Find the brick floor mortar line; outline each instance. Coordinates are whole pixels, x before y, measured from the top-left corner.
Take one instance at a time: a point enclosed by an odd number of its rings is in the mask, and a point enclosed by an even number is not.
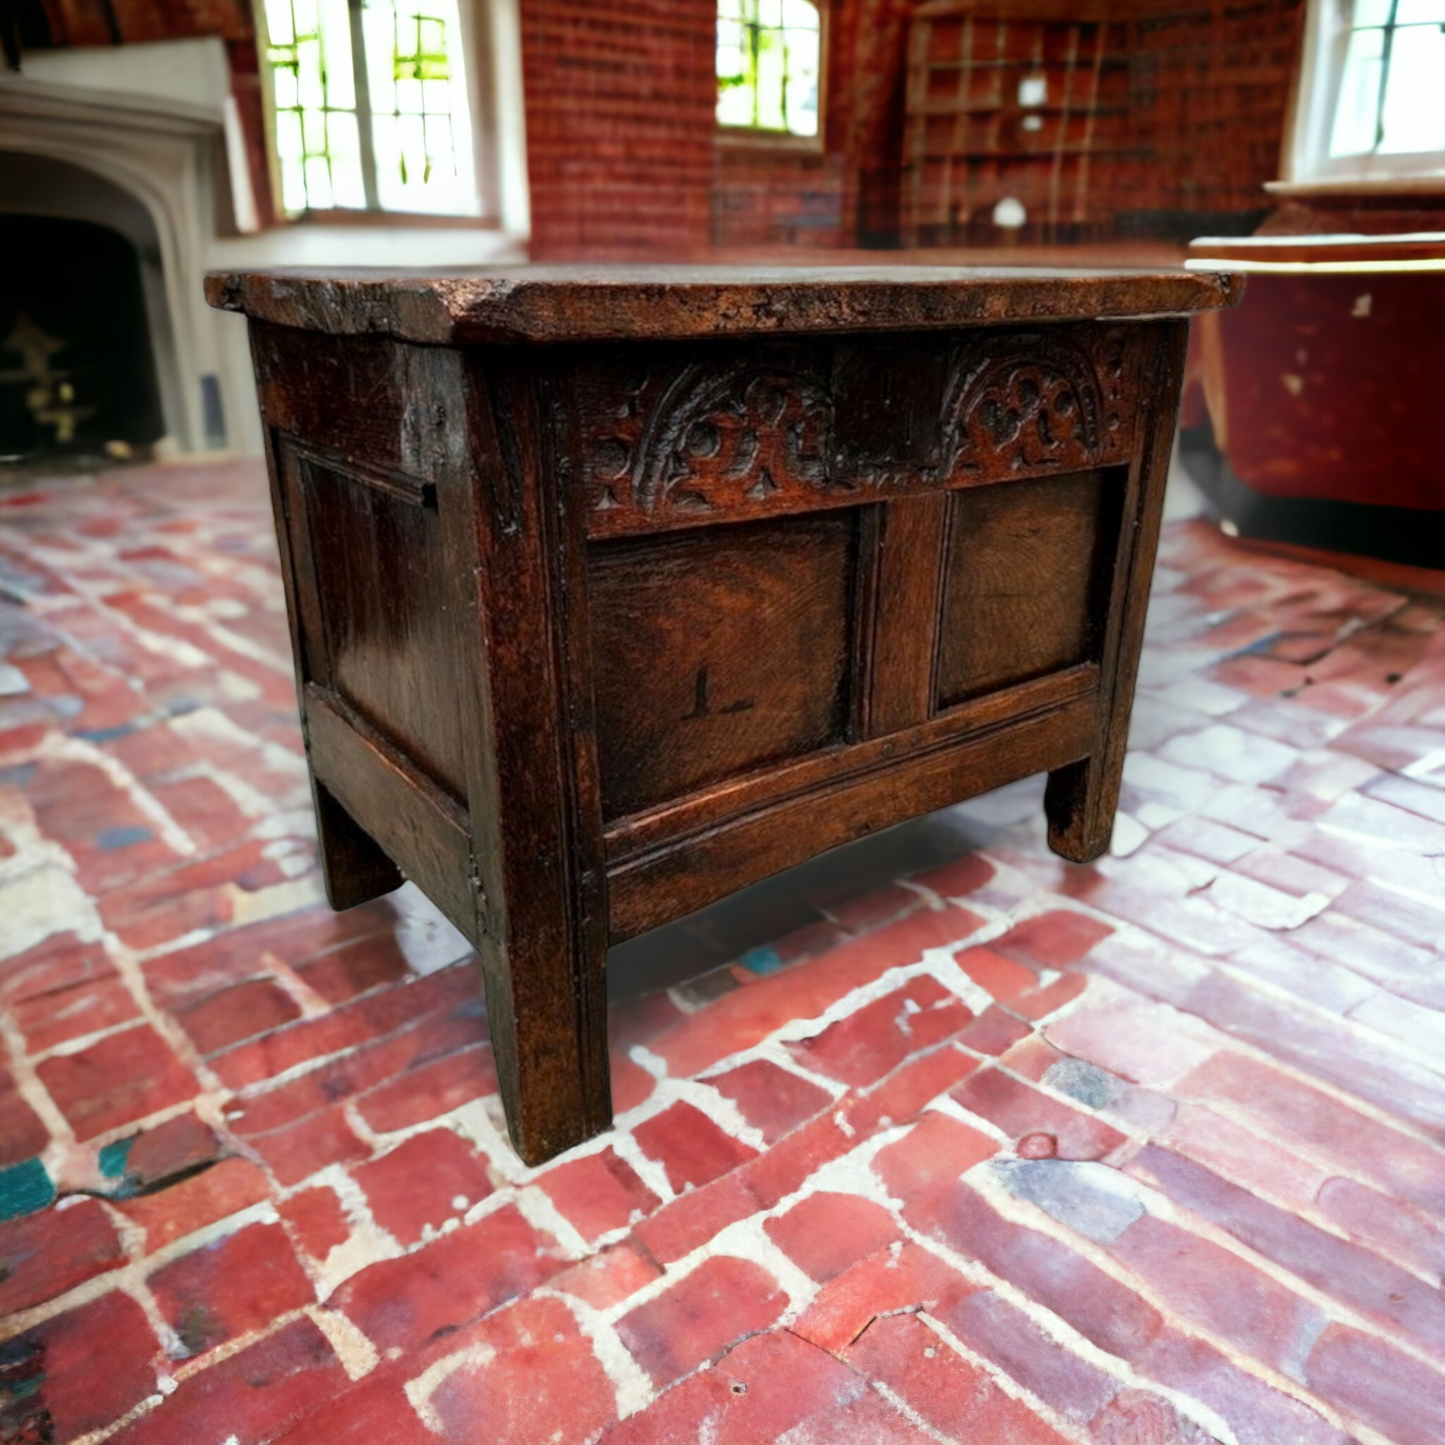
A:
[[[1409,1135],[1414,1140],[1445,1154],[1445,1142],[1405,1115],[1389,1113],[1370,1100],[1347,1091],[1326,1077],[1305,1071],[1290,1061],[1270,1053],[1246,1039],[1227,1032],[1203,1018],[1180,1008],[1162,995],[1145,993],[1134,984],[1122,982],[1111,973],[1091,971],[1087,956],[1072,967],[1089,973],[1091,978],[1168,1009],[1196,1025],[1203,1025],[1220,1035],[1221,1046],[1245,1055],[1280,1072],[1295,1081],[1326,1094],[1355,1111],[1392,1130]],[[1153,945],[1169,942],[1121,920],[1111,919],[1118,938],[1101,941],[1105,944],[1128,941],[1127,934],[1143,936]],[[1376,1044],[1385,1042],[1387,1054],[1394,1054],[1398,1040],[1355,1022],[1353,1027],[1363,1039]],[[1328,1021],[1338,1022],[1343,1016],[1316,1008],[1314,1013]],[[1228,960],[1210,960],[1202,965],[1209,970],[1224,970]],[[1296,996],[1290,996],[1294,1003],[1303,1002]]]
[[[281,1222],[305,1271],[314,1284],[319,1302],[324,1304],[342,1283],[371,1264],[403,1256],[408,1250],[374,1219],[368,1200],[359,1183],[339,1164],[330,1164],[284,1192],[273,1189],[279,1205],[313,1188],[331,1188],[338,1198],[340,1207],[349,1229],[348,1240],[329,1249],[325,1260],[316,1260],[298,1245],[293,1227],[282,1212]],[[431,1242],[426,1238],[415,1247]]]
[[[1005,1395],[1023,1405],[1061,1435],[1084,1445],[1095,1445],[1093,1438],[1086,1428],[1071,1421],[1012,1377],[993,1361],[969,1348],[941,1321],[924,1310],[919,1313],[920,1323],[938,1338],[944,1346],[976,1369],[986,1374]],[[1231,1433],[1218,1437],[1221,1445],[1237,1445]]]
[[[326,1336],[349,1379],[353,1383],[363,1378],[380,1364],[380,1355],[372,1341],[342,1311],[326,1308],[322,1303],[301,1306],[301,1310]]]
[[[1235,1445],[1233,1433],[1210,1407],[1183,1391],[1154,1380],[1140,1373],[1130,1362],[1112,1354],[1092,1342],[1067,1321],[1008,1280],[994,1274],[980,1261],[961,1254],[946,1244],[918,1230],[901,1218],[897,1201],[890,1201],[892,1211],[904,1238],[933,1255],[969,1281],[987,1289],[1019,1311],[1052,1343],[1118,1381],[1121,1387],[1152,1393],[1170,1401],[1178,1410],[1227,1445]]]
[[[277,987],[291,999],[300,1011],[299,1018],[290,1023],[322,1016],[332,1011],[333,1004],[310,985],[287,963],[271,950],[261,950],[257,958],[258,969],[263,968]],[[364,997],[370,995],[369,991],[356,997]],[[386,985],[377,987],[377,992]]]
[[[593,1353],[614,1388],[616,1413],[619,1420],[642,1410],[661,1394],[641,1365],[623,1343],[613,1321],[586,1301],[544,1285],[534,1295],[559,1299],[567,1306],[577,1323],[579,1331],[592,1345]]]
[[[197,843],[180,825],[166,808],[144,787],[131,770],[111,754],[84,739],[72,737],[54,730],[45,735],[36,751],[40,759],[82,763],[99,771],[153,823],[162,841],[185,858],[192,858],[200,851]]]
[[[664,1111],[674,1103],[685,1102],[696,1108],[725,1133],[761,1153],[768,1147],[761,1130],[749,1124],[735,1101],[723,1095],[707,1083],[692,1077],[674,1077],[669,1075],[658,1079],[648,1103],[658,1102],[659,1106],[638,1119],[637,1123]]]
[[[568,1261],[575,1262],[591,1256],[601,1244],[600,1240],[592,1245],[561,1212],[545,1192],[534,1184],[527,1184],[516,1189],[513,1201],[525,1220],[536,1230],[551,1235]],[[625,1235],[630,1226],[620,1232]]]
[[[1004,1149],[1012,1149],[1014,1137],[993,1121],[975,1113],[946,1093],[930,1101],[917,1114],[920,1119],[930,1112],[936,1112],[955,1120],[973,1130],[995,1140]]]
[[[876,1193],[883,1188],[867,1166],[879,1150],[905,1136],[906,1129],[900,1127],[879,1131],[848,1152],[824,1163],[803,1180],[799,1187],[769,1207],[732,1222],[684,1256],[664,1268],[662,1274],[600,1313],[612,1324],[639,1306],[663,1294],[712,1256],[733,1252],[732,1239],[742,1241],[751,1252],[745,1258],[760,1254],[784,1261],[776,1267],[784,1270],[793,1287],[771,1266],[767,1266],[790,1297],[790,1308],[783,1320],[796,1319],[821,1287],[801,1272],[763,1230],[764,1221],[784,1214],[802,1200],[818,1192],[844,1192],[862,1194],[860,1183],[868,1192],[862,1196],[878,1202],[887,1197]]]
[[[284,657],[229,627],[200,608],[181,606],[173,609],[175,616],[182,621],[201,628],[223,649],[265,667],[286,679],[290,679],[294,674],[294,663],[289,655]]]
[[[106,954],[124,983],[143,1019],[150,1024],[197,1080],[201,1095],[210,1098],[212,1112],[219,1112],[233,1094],[209,1067],[192,1040],[173,1015],[159,1006],[151,994],[139,957],[117,934],[106,929],[100,937]]]
[[[119,1268],[95,1275],[54,1298],[0,1318],[0,1343],[63,1313],[89,1303],[116,1288],[132,1295],[153,1320],[160,1319],[159,1336],[168,1349],[179,1350],[181,1344],[152,1301],[148,1307],[148,1277],[173,1261],[229,1237],[252,1224],[269,1224],[281,1222],[274,1202],[267,1200],[248,1206],[174,1240],[142,1258],[131,1258]],[[135,1294],[136,1286],[145,1289],[145,1296]]]
[[[743,1064],[755,1062],[767,1062],[832,1096],[835,1103],[848,1093],[848,1086],[829,1076],[814,1071],[798,1060],[794,1054],[780,1044],[765,1040],[753,1048],[734,1055],[733,1059]],[[738,1064],[726,1063],[710,1066],[696,1078],[699,1083],[710,1084],[712,1080],[725,1074]]]
[[[1187,1140],[1173,1138],[1161,1143],[1155,1135],[1143,1140],[1192,1161],[1224,1180],[1347,1244],[1353,1245],[1416,1277],[1432,1288],[1441,1289],[1441,1276],[1428,1274],[1412,1263],[1381,1254],[1377,1246],[1354,1239],[1337,1222],[1318,1211],[1314,1201],[1302,1205],[1298,1199],[1274,1192],[1260,1179],[1231,1173],[1224,1162],[1192,1150]],[[1249,1125],[1259,1122],[1255,1117],[1242,1111],[1236,1116],[1229,1113],[1215,1100],[1197,1104],[1197,1106],[1226,1120],[1265,1145],[1277,1147],[1301,1162],[1316,1168],[1313,1161],[1303,1159],[1298,1151],[1285,1150],[1273,1139]],[[1346,1179],[1379,1196],[1382,1201],[1393,1202],[1393,1197],[1381,1191],[1375,1181],[1332,1165],[1329,1179]],[[1106,1107],[1100,1112],[1114,1127],[1124,1131],[1127,1124]],[[1119,1168],[1131,1163],[1136,1150],[1119,1159]]]
[[[53,1152],[63,1152],[75,1142],[74,1130],[52,1098],[25,1052],[25,1039],[9,1010],[0,1009],[0,1041],[9,1055],[9,1070],[16,1093],[37,1114],[51,1136],[42,1157],[48,1159]]]
[[[483,1341],[479,1341],[431,1364],[419,1375],[405,1382],[403,1390],[410,1405],[426,1429],[440,1437],[445,1431],[444,1423],[433,1407],[431,1401],[436,1390],[458,1371],[469,1366],[484,1367],[496,1359],[496,1348]]]
[[[940,1445],[961,1445],[957,1438],[947,1435],[932,1425],[906,1400],[883,1381],[867,1380],[868,1387],[908,1421],[917,1430]]]
[[[241,1104],[273,1092],[279,1087],[334,1064],[375,1043],[378,1037],[372,1036],[358,1043],[352,1043],[328,1053],[311,1057],[230,1092],[233,1099]],[[291,1021],[242,1040],[236,1047],[245,1047],[264,1037],[281,1034],[295,1027],[300,1020]],[[404,1021],[384,1037],[393,1038],[422,1026],[426,1022],[427,1014]],[[387,987],[393,990],[404,990],[420,981],[420,975],[402,980]],[[326,1012],[336,1014],[356,1002],[348,999],[343,1005],[331,1005]]]
[[[964,1176],[1002,1218],[1053,1238],[1109,1275],[1151,1306],[1179,1333],[1203,1340],[1241,1370],[1301,1402],[1341,1430],[1363,1440],[1368,1427],[1348,1422],[1336,1407],[1310,1392],[1308,1387],[1250,1355],[1232,1341],[1179,1316],[1170,1303],[1106,1252],[1061,1224],[1043,1210],[1012,1196],[989,1177],[984,1163]],[[1332,1321],[1340,1322],[1388,1343],[1437,1373],[1442,1373],[1441,1363],[1415,1347],[1408,1337],[1392,1335],[1341,1302],[1326,1295],[1272,1261],[1255,1253],[1228,1234],[1136,1180],[1140,1193],[1152,1196],[1149,1212],[1225,1250],[1322,1311]],[[1393,1445],[1381,1436],[1382,1445]]]
[[[57,1058],[69,1057],[84,1051],[105,1040],[134,1030],[147,1028],[148,1021],[143,1017],[127,1019],[91,1032],[64,1040],[48,1048],[26,1055],[33,1066]]]
[[[967,1280],[993,1292],[1015,1308],[1058,1345],[1115,1378],[1125,1387],[1145,1389],[1170,1400],[1185,1414],[1217,1435],[1215,1413],[1192,1397],[1141,1376],[1130,1363],[1104,1351],[1068,1323],[1013,1284],[992,1272],[980,1261],[958,1253],[949,1246],[915,1229],[902,1216],[903,1201],[893,1198],[871,1164],[875,1156],[885,1148],[907,1137],[919,1125],[917,1121],[875,1134],[856,1149],[820,1167],[793,1196],[780,1202],[770,1214],[786,1213],[802,1196],[827,1190],[855,1194],[888,1210],[903,1238],[919,1246]],[[1231,1433],[1218,1436],[1225,1445],[1234,1445]],[[997,1368],[988,1362],[980,1362],[993,1374]],[[934,1103],[954,1103],[945,1095]],[[1011,1390],[1024,1389],[1010,1378]]]
[[[886,1208],[903,1238],[923,1249],[970,1282],[989,1290],[1018,1311],[1054,1343],[1119,1381],[1121,1386],[1159,1394],[1226,1445],[1234,1445],[1233,1432],[1217,1429],[1223,1424],[1213,1409],[1186,1393],[1141,1375],[1129,1362],[1100,1348],[1070,1324],[1012,1282],[992,1272],[981,1260],[973,1259],[914,1227],[903,1218],[903,1202],[893,1197],[870,1164],[877,1154],[919,1128],[918,1120],[877,1134],[852,1152],[826,1164],[808,1179],[809,1193],[838,1188]],[[961,1175],[962,1180],[989,1167],[986,1161]],[[778,1212],[785,1212],[796,1199],[780,1203]],[[955,1103],[946,1094],[934,1104]],[[954,1110],[938,1110],[955,1118]],[[968,1110],[957,1110],[968,1121]],[[1015,1389],[1024,1389],[1015,1381],[1010,1381]]]

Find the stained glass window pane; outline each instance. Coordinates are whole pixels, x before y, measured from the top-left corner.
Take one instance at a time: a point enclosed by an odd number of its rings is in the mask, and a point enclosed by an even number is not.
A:
[[[716,63],[718,86],[717,119],[723,125],[808,136],[817,135],[820,50],[819,12],[809,0],[719,0]]]
[[[371,0],[363,10],[372,106],[377,195],[384,209],[471,214],[478,208],[471,148],[471,128],[463,80],[460,19],[456,0]]]
[[[282,205],[287,211],[377,205],[382,208],[467,214],[479,210],[471,147],[471,121],[464,87],[458,0],[262,0]],[[360,23],[366,74],[358,76],[353,67],[353,25]],[[371,146],[363,148],[361,129],[369,112]]]

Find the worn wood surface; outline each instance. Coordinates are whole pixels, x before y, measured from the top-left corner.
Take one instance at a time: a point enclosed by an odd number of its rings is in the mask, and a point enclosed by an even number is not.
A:
[[[688,280],[632,343],[620,339],[670,283],[626,273],[597,282],[429,283],[219,282],[224,298],[262,297],[253,338],[329,897],[342,908],[413,878],[478,947],[506,1114],[519,1153],[538,1163],[608,1124],[605,949],[819,851],[1035,771],[1048,770],[1051,843],[1063,855],[1085,861],[1109,844],[1178,387],[1184,322],[1139,313],[1216,305],[1235,293],[1230,278],[1031,279],[1023,289],[931,280]],[[418,345],[403,339],[437,325],[436,339],[525,334],[558,344]],[[714,337],[686,340],[706,298],[726,294]],[[1134,319],[1079,319],[1084,295],[1128,305]],[[329,293],[341,308],[313,331],[275,321],[314,319]],[[729,334],[766,292],[751,341]]]
[[[1187,273],[1180,270],[1097,270],[943,267],[747,267],[679,266],[597,267],[558,265],[459,271],[440,278],[385,270],[217,272],[206,277],[206,295],[212,305],[287,326],[340,335],[385,335],[420,343],[549,342],[925,330],[1031,321],[1182,314],[1234,304],[1241,288],[1231,273]]]

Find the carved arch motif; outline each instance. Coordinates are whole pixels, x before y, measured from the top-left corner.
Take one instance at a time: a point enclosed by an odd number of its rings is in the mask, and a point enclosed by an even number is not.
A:
[[[809,377],[772,365],[739,365],[722,371],[693,365],[684,368],[659,397],[643,430],[631,467],[634,500],[646,514],[664,510],[713,511],[754,507],[774,494],[800,488],[826,489],[833,414],[831,398],[823,386]]]
[[[944,457],[948,475],[1057,468],[1083,468],[1097,463],[1104,445],[1105,406],[1094,365],[1086,353],[1065,339],[1037,333],[1007,337],[1004,349],[964,355],[954,369],[943,408]]]

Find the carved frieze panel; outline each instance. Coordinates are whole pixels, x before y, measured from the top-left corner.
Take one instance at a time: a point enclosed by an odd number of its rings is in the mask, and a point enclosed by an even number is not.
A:
[[[566,471],[579,480],[589,535],[605,537],[777,515],[956,486],[1081,470],[1128,460],[1133,438],[1134,344],[1130,329],[1116,325],[968,332],[894,339],[883,371],[874,377],[849,340],[696,359],[696,350],[661,350],[614,367],[599,359],[579,367],[565,402],[576,421]]]
[[[804,374],[745,364],[716,373],[697,366],[684,368],[667,388],[646,425],[631,473],[634,492],[644,510],[677,509],[722,512],[761,502],[782,491],[826,490],[833,405],[827,390]]]
[[[1126,356],[1125,337],[1119,328],[1073,336],[1063,332],[994,333],[977,344],[959,346],[942,409],[946,479],[989,481],[1009,476],[1080,470],[1123,458],[1126,450],[1121,404]]]
[[[660,364],[615,378],[610,388],[581,383],[582,465],[589,531],[596,535],[666,528],[812,507],[828,488],[834,411],[830,389],[802,359]]]

